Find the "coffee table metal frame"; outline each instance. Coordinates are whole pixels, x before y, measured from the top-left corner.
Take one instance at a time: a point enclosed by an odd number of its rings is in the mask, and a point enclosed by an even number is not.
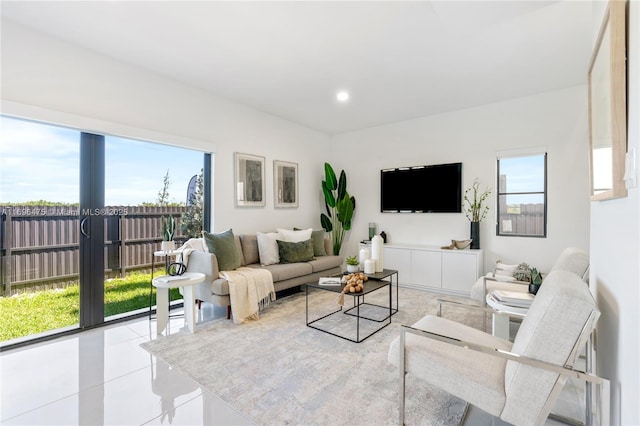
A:
[[[363,291],[356,293],[345,293],[345,296],[351,296],[353,299],[353,307],[344,310],[342,306],[335,310],[325,315],[311,321],[309,321],[309,288],[313,288],[333,292],[337,294],[341,293],[345,285],[335,286],[321,286],[317,282],[305,284],[306,314],[306,324],[307,326],[318,330],[355,343],[360,343],[390,324],[392,316],[398,311],[398,271],[394,270],[386,269],[381,272],[373,274],[366,274],[369,279],[366,283]],[[322,328],[314,324],[319,321],[340,312],[356,318],[356,340]],[[389,292],[389,304],[386,306],[365,302],[365,295],[388,286]],[[389,314],[383,318],[378,319],[360,315],[360,306],[364,305],[373,306],[389,310]],[[365,336],[360,337],[360,319],[380,323],[381,325]],[[396,297],[396,304],[394,309],[393,305],[393,277],[395,277]]]

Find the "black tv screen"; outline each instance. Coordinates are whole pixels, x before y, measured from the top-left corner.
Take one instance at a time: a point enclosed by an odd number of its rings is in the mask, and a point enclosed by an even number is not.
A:
[[[446,164],[388,169],[381,170],[381,212],[445,213],[460,213],[462,209],[462,163]]]

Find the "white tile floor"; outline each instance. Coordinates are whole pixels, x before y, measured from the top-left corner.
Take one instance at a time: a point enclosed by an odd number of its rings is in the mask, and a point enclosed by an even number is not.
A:
[[[19,349],[2,352],[0,356],[0,423],[4,425],[124,425],[161,424],[184,425],[253,425],[252,421],[181,373],[172,369],[165,363],[155,358],[138,345],[155,337],[156,323],[147,317],[87,331]],[[186,333],[183,317],[170,319],[169,333]],[[221,317],[225,312],[213,311],[212,306],[204,306],[198,321]]]
[[[138,345],[156,337],[156,322],[146,317],[92,330],[54,340],[0,353],[0,425],[144,425],[254,425],[251,421],[219,398],[203,389],[195,382],[151,355]],[[584,402],[581,398],[581,389],[568,387],[564,392],[557,407],[562,413],[580,417],[584,410]],[[471,406],[463,425],[489,425],[502,426],[507,424]],[[210,305],[204,305],[198,319],[199,323],[224,317],[226,312]],[[187,333],[182,316],[170,320],[168,333]],[[555,421],[548,420],[545,425],[558,425]]]

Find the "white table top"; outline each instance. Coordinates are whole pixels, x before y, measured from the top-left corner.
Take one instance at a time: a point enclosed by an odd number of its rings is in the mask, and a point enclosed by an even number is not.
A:
[[[521,314],[526,315],[530,307],[518,307],[506,304],[497,300],[493,297],[490,292],[486,297],[486,301],[489,306],[495,310],[504,312],[509,313]]]
[[[173,276],[165,275],[157,277],[152,280],[153,285],[157,288],[172,288],[188,286],[197,284],[203,282],[205,279],[205,274],[197,272],[185,272],[184,274],[177,276]]]
[[[180,254],[183,252],[180,250],[173,250],[165,251],[161,250],[159,251],[155,251],[153,256],[160,257],[175,256]]]

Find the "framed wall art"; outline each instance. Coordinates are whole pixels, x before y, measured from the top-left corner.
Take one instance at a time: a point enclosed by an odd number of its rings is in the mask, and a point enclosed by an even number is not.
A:
[[[276,208],[298,207],[298,164],[284,161],[274,160],[274,204]]]
[[[610,1],[595,46],[588,75],[589,93],[590,174],[592,200],[603,200],[628,196],[624,180],[624,169],[627,146],[626,124],[627,120],[626,101],[626,11],[626,1]]]
[[[265,207],[265,157],[239,153],[235,153],[235,186],[234,188],[236,207]]]

